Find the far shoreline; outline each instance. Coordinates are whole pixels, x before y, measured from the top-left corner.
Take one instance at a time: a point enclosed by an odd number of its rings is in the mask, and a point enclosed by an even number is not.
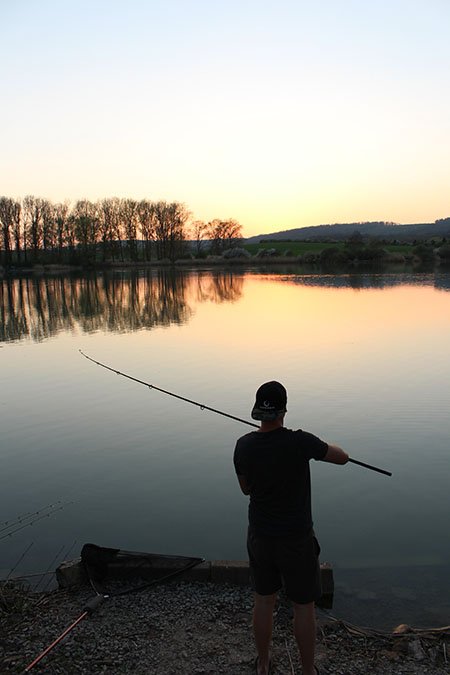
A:
[[[0,279],[19,278],[25,276],[49,276],[92,272],[98,273],[111,271],[149,269],[167,269],[186,270],[190,268],[199,269],[235,268],[241,270],[247,268],[276,268],[280,266],[305,266],[310,273],[347,274],[362,272],[371,272],[408,271],[425,268],[430,272],[446,264],[436,255],[433,260],[424,261],[412,254],[387,256],[371,261],[367,260],[337,261],[322,261],[319,255],[308,255],[301,256],[258,256],[225,258],[220,256],[210,256],[206,258],[185,258],[174,260],[169,259],[146,261],[110,261],[93,265],[81,265],[50,263],[21,266],[0,267]]]

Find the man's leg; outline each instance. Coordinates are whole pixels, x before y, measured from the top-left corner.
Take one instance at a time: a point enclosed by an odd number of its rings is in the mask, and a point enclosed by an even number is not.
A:
[[[316,636],[316,623],[314,602],[306,604],[301,604],[293,603],[294,615],[294,633],[300,652],[302,664],[303,675],[316,675],[316,671],[314,665],[314,660]]]
[[[258,675],[267,675],[269,668],[269,654],[273,625],[273,612],[278,593],[271,595],[261,595],[255,592],[254,597],[253,622],[253,629],[255,642],[258,654],[257,669]]]

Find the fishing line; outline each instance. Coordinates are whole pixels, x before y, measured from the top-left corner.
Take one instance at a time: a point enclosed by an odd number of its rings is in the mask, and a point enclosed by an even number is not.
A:
[[[156,386],[129,375],[106,365],[90,357],[80,349],[79,350],[80,354],[93,363],[116,374],[155,390],[173,397],[196,406],[203,410],[207,410],[250,426],[259,429],[258,425],[241,418],[232,415],[198,402],[179,395]],[[383,474],[388,476],[392,476],[392,473],[369,464],[349,458],[348,461],[363,467]]]

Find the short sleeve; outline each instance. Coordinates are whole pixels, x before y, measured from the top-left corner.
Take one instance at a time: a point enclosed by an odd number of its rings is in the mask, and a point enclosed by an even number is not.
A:
[[[302,432],[304,446],[307,450],[307,453],[311,459],[322,460],[325,456],[328,450],[328,444],[316,436],[308,432]]]
[[[235,470],[237,475],[244,475],[245,471],[244,472],[243,451],[242,446],[241,439],[239,439],[236,444],[233,459]]]

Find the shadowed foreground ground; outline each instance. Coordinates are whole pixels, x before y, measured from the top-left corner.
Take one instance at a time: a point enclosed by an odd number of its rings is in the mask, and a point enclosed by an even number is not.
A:
[[[211,582],[173,582],[140,592],[107,599],[96,612],[82,620],[45,658],[29,671],[36,674],[127,673],[165,675],[252,674],[255,655],[251,629],[252,594],[249,588],[215,584]],[[443,675],[450,672],[450,636],[448,631],[432,632],[410,632],[394,635],[371,634],[330,618],[318,609],[318,641],[316,662],[322,674],[363,675]],[[57,591],[32,597],[21,613],[0,613],[0,673],[20,673],[69,626],[83,613],[84,604],[94,595],[88,588],[77,592]],[[291,611],[288,603],[282,599],[278,602],[273,641],[274,674],[282,675],[301,674],[301,668],[291,630]]]

